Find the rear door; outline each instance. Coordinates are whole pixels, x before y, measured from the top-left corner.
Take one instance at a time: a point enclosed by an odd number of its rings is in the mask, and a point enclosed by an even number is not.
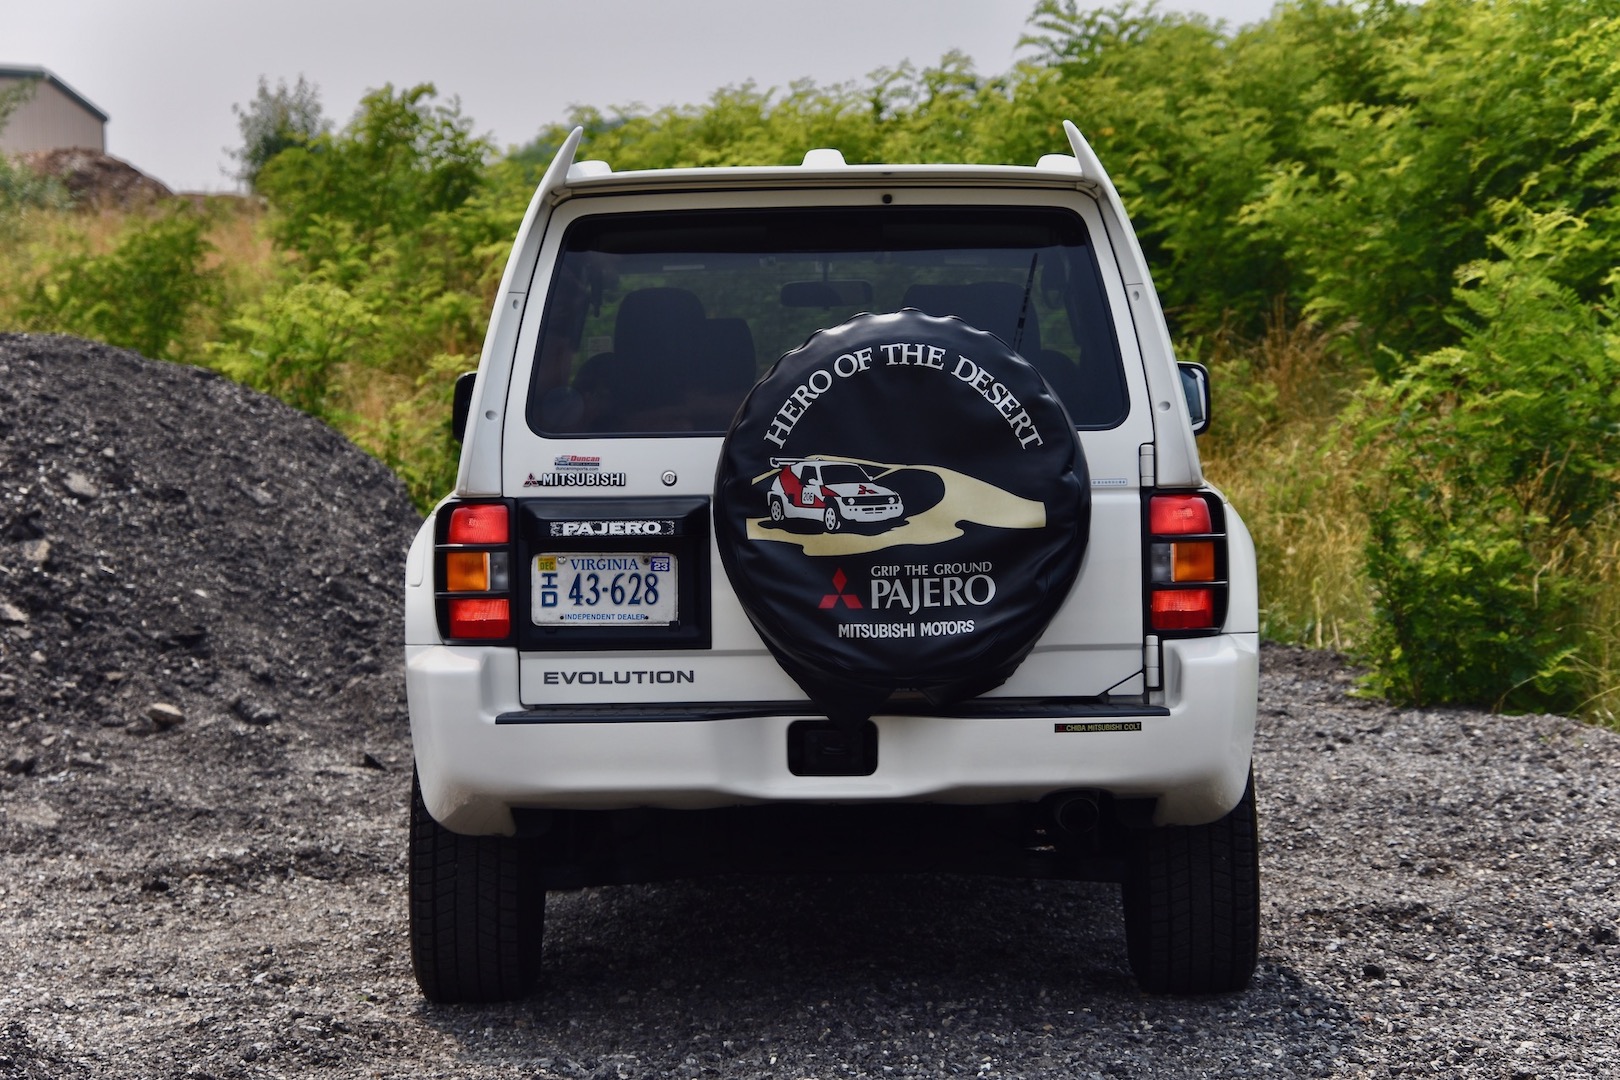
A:
[[[1140,447],[1154,436],[1123,288],[1092,200],[1076,192],[1056,211],[1051,193],[1004,192],[993,209],[965,203],[959,192],[916,189],[895,209],[860,191],[821,193],[784,207],[781,193],[577,199],[561,205],[551,219],[517,346],[502,469],[504,494],[520,501],[518,608],[531,616],[522,636],[521,697],[525,705],[696,702],[790,702],[805,696],[773,660],[744,614],[715,553],[706,521],[720,447],[732,415],[761,373],[811,335],[861,312],[915,307],[935,315],[952,314],[1008,340],[1041,371],[1073,416],[1089,470],[1093,521],[1079,580],[1034,651],[994,697],[1085,697],[1142,692]],[[646,603],[649,573],[658,603]]]

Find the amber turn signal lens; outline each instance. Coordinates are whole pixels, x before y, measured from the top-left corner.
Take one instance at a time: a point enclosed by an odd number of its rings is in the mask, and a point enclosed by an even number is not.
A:
[[[1216,555],[1215,544],[1210,541],[1172,543],[1172,581],[1179,582],[1213,581],[1216,577]]]
[[[452,592],[481,592],[490,591],[489,554],[484,552],[448,552],[445,556],[445,589]]]

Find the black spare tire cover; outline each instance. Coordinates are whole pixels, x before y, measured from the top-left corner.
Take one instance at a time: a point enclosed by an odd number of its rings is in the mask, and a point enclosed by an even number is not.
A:
[[[785,355],[747,396],[726,436],[715,481],[715,533],[725,571],[746,613],[784,670],[834,719],[864,719],[895,691],[917,691],[939,706],[992,690],[1011,675],[1063,603],[1078,573],[1090,522],[1089,481],[1072,422],[1041,374],[1000,339],[957,318],[906,311],[859,315]]]

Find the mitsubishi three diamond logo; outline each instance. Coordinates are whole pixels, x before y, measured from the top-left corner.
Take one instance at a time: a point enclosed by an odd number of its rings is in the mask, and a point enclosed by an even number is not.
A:
[[[836,592],[822,596],[819,606],[822,609],[833,609],[841,600],[849,609],[861,609],[863,605],[856,595],[844,591],[848,579],[840,567],[835,572],[832,578],[832,583]]]

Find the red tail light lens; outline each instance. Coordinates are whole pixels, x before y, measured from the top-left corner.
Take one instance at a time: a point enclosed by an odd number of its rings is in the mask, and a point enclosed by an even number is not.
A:
[[[1152,628],[1157,631],[1177,630],[1209,629],[1215,627],[1215,599],[1213,589],[1197,589],[1163,590],[1154,592],[1151,597]]]
[[[1195,495],[1160,495],[1151,498],[1149,530],[1156,535],[1173,535],[1206,534],[1213,532],[1210,506],[1203,497]]]
[[[453,599],[448,602],[450,637],[484,640],[505,638],[511,633],[510,600],[503,599]]]
[[[510,538],[508,511],[506,505],[497,503],[460,506],[452,510],[446,540],[452,544],[507,544]]]

